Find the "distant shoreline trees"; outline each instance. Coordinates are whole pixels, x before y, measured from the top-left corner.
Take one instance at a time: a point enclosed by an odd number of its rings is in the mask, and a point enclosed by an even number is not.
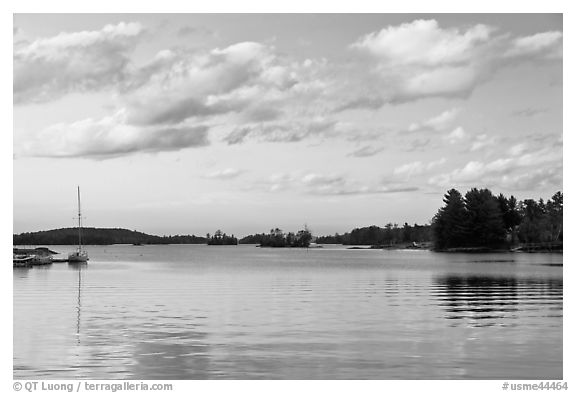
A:
[[[434,250],[445,250],[457,248],[503,249],[519,243],[532,243],[557,242],[562,241],[563,229],[562,215],[563,209],[563,192],[558,192],[546,203],[541,199],[537,202],[532,199],[527,199],[519,203],[514,196],[506,197],[502,194],[495,197],[489,189],[482,189],[472,188],[463,196],[455,189],[448,190],[443,199],[444,206],[439,209],[432,221],[432,230]]]
[[[269,234],[258,234],[246,236],[240,240],[240,244],[258,244],[262,247],[294,247],[305,248],[309,247],[312,239],[312,234],[309,229],[306,227],[296,233],[291,232],[285,233],[280,228],[271,229]]]
[[[383,227],[373,226],[353,229],[351,232],[317,237],[314,242],[323,244],[365,245],[388,248],[410,243],[432,243],[435,250],[440,251],[470,248],[480,250],[506,249],[521,244],[558,244],[561,250],[563,237],[563,192],[556,192],[549,201],[528,199],[519,202],[514,196],[507,197],[502,194],[496,196],[488,189],[471,188],[463,197],[456,189],[449,190],[443,197],[444,204],[432,219],[431,225],[405,224],[401,226],[389,223]],[[100,245],[123,244],[197,244],[220,245],[258,244],[262,247],[309,247],[313,239],[312,233],[307,227],[295,233],[291,232],[286,233],[279,228],[271,229],[269,233],[249,235],[239,240],[233,235],[229,236],[219,230],[213,235],[207,234],[206,238],[192,235],[158,236],[120,228],[95,228],[85,227],[83,231],[83,244]],[[77,228],[63,228],[45,231],[31,232],[13,235],[13,245],[76,245],[78,240]]]
[[[207,245],[238,245],[238,239],[233,235],[229,236],[224,233],[220,230],[217,230],[213,236],[212,236],[208,232],[206,236],[207,241]]]
[[[431,241],[431,234],[430,225],[421,225],[415,224],[411,226],[406,222],[402,227],[397,224],[388,223],[383,228],[376,226],[372,226],[354,229],[348,233],[325,236],[321,236],[316,239],[316,243],[321,244],[367,245],[373,246],[396,245],[404,243],[425,243]]]
[[[205,238],[192,235],[161,236],[151,235],[131,230],[119,228],[98,228],[84,227],[82,231],[82,240],[85,245],[137,244],[203,244],[207,242]],[[13,235],[13,245],[77,245],[78,241],[78,228],[62,228],[52,230],[33,232],[27,232]]]

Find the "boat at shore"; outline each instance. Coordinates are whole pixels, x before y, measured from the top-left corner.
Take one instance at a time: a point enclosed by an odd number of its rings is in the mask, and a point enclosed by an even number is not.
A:
[[[25,267],[32,266],[34,258],[34,256],[30,255],[25,255],[13,254],[13,267]]]
[[[82,218],[81,213],[80,194],[80,190],[78,185],[78,246],[77,250],[73,252],[68,255],[68,263],[84,263],[89,260],[88,256],[87,251],[82,249]]]
[[[34,249],[13,248],[13,266],[17,267],[39,265],[45,265],[53,263],[53,259],[52,255],[57,253],[45,247],[38,247]]]

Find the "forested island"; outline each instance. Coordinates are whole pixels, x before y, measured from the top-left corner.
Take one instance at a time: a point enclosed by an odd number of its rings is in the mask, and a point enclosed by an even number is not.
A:
[[[151,235],[136,231],[119,228],[96,228],[86,227],[82,229],[82,244],[99,245],[124,244],[202,244],[206,243],[206,238],[189,235],[161,236]],[[78,245],[78,228],[62,228],[52,230],[33,232],[28,232],[16,235],[13,235],[13,245]]]
[[[258,244],[262,247],[309,247],[312,239],[312,235],[309,229],[306,227],[296,233],[292,232],[285,233],[284,231],[278,228],[273,229],[272,228],[268,234],[258,234],[246,236],[240,240],[240,244]]]
[[[218,229],[212,237],[208,232],[206,236],[208,246],[209,245],[238,245],[238,239],[233,235],[229,236],[225,233]]]

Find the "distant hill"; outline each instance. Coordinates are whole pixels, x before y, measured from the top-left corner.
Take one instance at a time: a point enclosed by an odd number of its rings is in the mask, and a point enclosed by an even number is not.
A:
[[[202,244],[207,242],[205,238],[192,235],[160,236],[146,234],[141,232],[118,228],[92,228],[88,227],[82,229],[82,243],[86,245],[132,244]],[[62,228],[52,230],[33,232],[29,232],[13,235],[13,245],[74,245],[78,243],[78,228]]]

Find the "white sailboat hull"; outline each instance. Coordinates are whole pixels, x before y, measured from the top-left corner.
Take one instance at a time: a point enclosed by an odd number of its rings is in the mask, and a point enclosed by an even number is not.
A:
[[[80,251],[82,252],[75,251],[77,252],[70,253],[68,256],[68,262],[87,262],[89,259],[87,253],[84,251]]]

